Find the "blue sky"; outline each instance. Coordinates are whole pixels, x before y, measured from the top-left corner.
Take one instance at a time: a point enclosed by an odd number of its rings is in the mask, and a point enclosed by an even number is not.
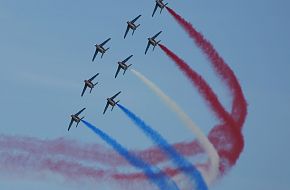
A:
[[[185,110],[204,132],[208,132],[217,121],[195,89],[168,58],[157,48],[154,52],[150,51],[145,55],[146,38],[162,30],[160,37],[163,43],[183,58],[208,81],[226,107],[229,108],[231,99],[226,89],[218,79],[204,56],[166,11],[151,18],[154,1],[141,1],[137,2],[132,0],[118,1],[113,0],[73,2],[67,0],[59,1],[54,0],[46,1],[27,0],[27,1],[0,0],[0,60],[1,100],[1,134],[31,136],[46,139],[61,137],[76,139],[83,142],[104,143],[86,129],[80,128],[66,132],[70,114],[77,111],[82,107],[87,107],[86,118],[130,149],[145,148],[153,144],[141,132],[131,126],[130,121],[117,109],[103,116],[102,112],[105,105],[105,98],[122,89],[120,97],[122,103],[141,116],[171,142],[188,141],[194,138],[174,115],[160,100],[129,72],[124,77],[120,75],[117,80],[113,78],[116,70],[117,62],[133,54],[131,61],[133,68],[140,71],[155,82]],[[169,5],[188,20],[212,42],[220,54],[235,72],[240,82],[249,105],[247,120],[244,127],[245,148],[236,166],[213,187],[214,190],[239,189],[258,189],[271,190],[275,188],[285,189],[289,186],[290,166],[287,162],[290,158],[290,153],[285,149],[289,143],[290,105],[290,64],[289,11],[290,3],[285,0],[228,1],[224,0],[215,2],[207,1],[168,1]],[[32,189],[36,186],[45,189],[66,189],[71,188],[69,184],[63,184],[52,178],[48,181],[30,178],[25,180],[0,178],[0,189]],[[98,72],[102,73],[96,79],[101,84],[90,94],[80,97],[84,79],[89,78]],[[101,60],[99,55],[93,64],[91,60],[95,43],[100,43],[109,37],[113,38],[108,44],[110,49]],[[139,21],[141,25],[133,37],[129,34],[125,41],[123,37],[126,27],[126,22],[139,14],[143,14]]]

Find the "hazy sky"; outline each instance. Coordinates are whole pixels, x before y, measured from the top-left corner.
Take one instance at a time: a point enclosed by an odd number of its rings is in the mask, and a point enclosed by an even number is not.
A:
[[[226,89],[217,78],[205,57],[166,11],[151,18],[154,5],[154,1],[113,0],[76,2],[65,0],[38,1],[34,0],[19,1],[11,0],[0,0],[0,39],[1,121],[0,134],[36,137],[42,139],[52,139],[64,137],[86,142],[105,144],[87,129],[81,127],[67,132],[70,114],[76,112],[83,107],[87,107],[85,114],[87,119],[119,141],[123,145],[131,149],[143,149],[153,144],[117,109],[110,113],[102,115],[105,104],[105,98],[122,89],[121,103],[133,110],[171,142],[190,141],[195,137],[186,129],[172,112],[129,71],[125,76],[120,75],[114,80],[114,75],[117,68],[117,62],[132,54],[132,67],[140,71],[155,82],[186,111],[204,132],[208,133],[217,120],[197,92],[171,61],[157,47],[153,53],[150,49],[145,57],[146,38],[162,30],[160,37],[163,43],[173,50],[185,60],[208,81],[226,107],[230,108],[231,99]],[[217,190],[231,190],[258,189],[268,190],[289,188],[290,165],[286,163],[290,160],[289,148],[290,122],[290,41],[289,34],[290,2],[285,0],[206,1],[168,1],[169,5],[188,20],[212,42],[220,54],[234,71],[239,79],[248,103],[248,115],[243,132],[245,139],[245,149],[237,163],[212,189]],[[0,189],[55,189],[70,189],[76,187],[51,177],[47,180],[30,177],[21,180],[16,177],[4,177],[0,177]],[[91,94],[86,93],[84,97],[80,97],[84,79],[89,78],[98,72],[102,73],[95,79],[100,83]],[[100,43],[109,37],[113,38],[107,45],[110,49],[101,60],[99,54],[93,64],[94,43]],[[132,37],[130,31],[125,41],[123,37],[126,27],[126,22],[139,14],[143,15],[138,21],[141,25]]]

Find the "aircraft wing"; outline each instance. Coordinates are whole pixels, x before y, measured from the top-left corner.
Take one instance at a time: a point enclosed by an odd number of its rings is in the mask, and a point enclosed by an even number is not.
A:
[[[90,81],[94,80],[95,77],[99,75],[99,73],[98,73],[91,78],[88,80]]]
[[[146,48],[145,53],[146,54],[149,48],[150,44],[149,40]]]
[[[133,23],[138,20],[141,16],[142,15],[138,15],[136,18],[131,21],[131,23]]]
[[[128,26],[130,25],[128,25],[125,32],[124,36],[124,40],[125,39],[130,27]]]
[[[115,74],[115,78],[116,78],[121,68],[121,66],[119,64],[117,70]]]
[[[130,55],[130,56],[126,58],[126,59],[122,61],[122,63],[126,63],[133,55]]]
[[[96,49],[92,60],[93,62],[95,58],[98,53],[97,47]]]
[[[118,93],[111,97],[112,100],[118,96],[121,92],[120,90]]]
[[[81,96],[83,96],[87,88],[87,85],[85,83]]]
[[[104,115],[109,105],[108,101],[103,112]]]
[[[83,109],[79,111],[79,112],[74,115],[77,116],[85,110],[87,108],[83,108]]]
[[[155,35],[151,38],[154,39],[163,31],[158,32],[156,35]]]
[[[69,131],[72,125],[73,121],[73,119],[71,119],[68,129],[68,131]]]
[[[158,7],[158,4],[156,3],[152,16],[153,17]]]
[[[106,44],[111,38],[108,38],[107,40],[100,44],[100,46],[102,46]]]

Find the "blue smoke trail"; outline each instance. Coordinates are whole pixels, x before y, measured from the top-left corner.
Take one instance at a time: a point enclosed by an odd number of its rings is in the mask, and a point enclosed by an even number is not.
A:
[[[196,187],[197,189],[202,190],[207,190],[208,188],[202,176],[198,170],[188,161],[175,150],[159,133],[154,130],[137,116],[129,110],[120,104],[117,104],[120,109],[141,129],[145,132],[145,134],[151,138],[172,160],[179,168],[181,170],[193,179],[195,179]]]
[[[141,169],[148,178],[149,179],[158,186],[160,190],[179,190],[177,186],[174,181],[173,181],[163,172],[158,168],[156,167],[152,167],[144,161],[140,159],[132,154],[125,148],[108,135],[88,122],[83,120],[81,120],[84,124],[101,138],[107,143],[117,152],[129,162],[129,163],[137,168]]]

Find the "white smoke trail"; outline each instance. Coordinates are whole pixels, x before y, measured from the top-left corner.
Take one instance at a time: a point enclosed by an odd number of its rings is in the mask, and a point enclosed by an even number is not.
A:
[[[191,129],[196,136],[197,140],[201,146],[207,154],[209,158],[210,166],[208,173],[204,171],[201,171],[208,185],[212,184],[217,178],[219,174],[219,163],[220,159],[218,154],[213,145],[203,133],[197,126],[183,110],[168,96],[156,85],[139,72],[131,68],[131,72],[136,76],[150,88],[156,95],[160,97],[163,102],[172,110],[176,113],[181,121],[190,129]]]

